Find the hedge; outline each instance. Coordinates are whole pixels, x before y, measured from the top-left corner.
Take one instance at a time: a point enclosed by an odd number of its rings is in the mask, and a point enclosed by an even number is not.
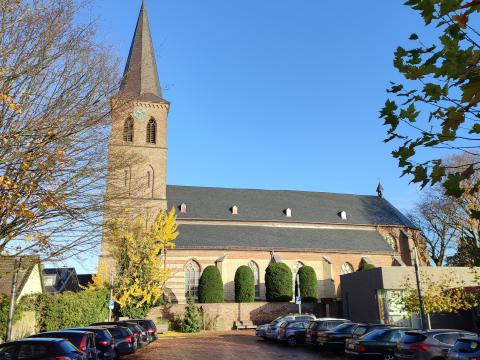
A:
[[[360,267],[358,271],[361,271],[374,269],[377,267],[374,264],[368,263],[364,261],[362,261],[360,265]]]
[[[303,303],[316,303],[318,300],[318,294],[317,279],[315,271],[312,267],[308,266],[302,266],[298,271],[300,287],[300,293]],[[297,289],[294,290],[297,291]]]
[[[293,293],[292,284],[292,273],[290,269],[286,264],[282,263],[273,263],[267,267],[265,276],[266,294],[267,301],[272,302],[288,302],[292,300]]]
[[[105,321],[108,317],[109,290],[105,289],[91,290],[79,292],[66,292],[59,294],[44,294],[33,297],[33,302],[29,307],[37,312],[37,320],[40,331],[49,331],[66,328],[86,326],[94,322]]]
[[[202,303],[224,303],[224,295],[223,284],[220,272],[216,266],[210,265],[205,268],[199,280],[198,292],[199,302]]]
[[[236,272],[234,280],[235,288],[235,301],[238,303],[249,303],[254,302],[255,298],[255,284],[254,275],[252,269],[248,266],[243,265],[239,267]]]

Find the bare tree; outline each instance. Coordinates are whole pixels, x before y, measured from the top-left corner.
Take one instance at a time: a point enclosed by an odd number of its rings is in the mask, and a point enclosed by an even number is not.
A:
[[[437,266],[444,265],[449,250],[454,249],[459,234],[459,230],[455,225],[454,219],[456,218],[457,206],[454,200],[445,195],[443,189],[438,186],[425,191],[421,200],[415,207],[413,211],[407,215],[421,230],[425,238],[431,261]]]
[[[102,222],[102,205],[107,167],[107,151],[111,108],[110,97],[115,93],[118,82],[118,67],[109,50],[95,41],[95,26],[91,23],[77,23],[77,16],[82,9],[76,0],[1,0],[0,6],[0,254],[18,255],[35,254],[42,260],[63,259],[95,247],[100,239]]]

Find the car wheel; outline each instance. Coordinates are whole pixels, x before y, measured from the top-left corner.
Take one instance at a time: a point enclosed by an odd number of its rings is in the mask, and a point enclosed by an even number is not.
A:
[[[297,340],[296,338],[292,336],[287,339],[287,342],[288,346],[293,347],[295,347],[297,344]]]
[[[383,358],[385,360],[395,360],[395,356],[392,354],[385,354]]]

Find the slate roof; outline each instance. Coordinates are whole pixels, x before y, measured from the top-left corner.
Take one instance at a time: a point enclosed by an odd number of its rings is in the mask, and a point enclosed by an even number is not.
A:
[[[142,4],[124,72],[123,79],[120,88],[120,94],[138,100],[156,102],[163,102],[162,95],[157,69],[155,56],[146,7],[143,1]]]
[[[9,296],[11,295],[13,275],[15,270],[15,258],[12,256],[0,256],[0,294],[8,295]],[[38,260],[30,257],[22,257],[22,269],[18,271],[17,281],[17,285],[16,294],[20,294],[27,281],[31,274],[34,266],[28,264],[35,265]]]
[[[341,194],[331,193],[296,191],[268,190],[217,188],[181,186],[169,185],[167,189],[168,206],[179,208],[182,203],[187,204],[187,213],[176,212],[179,219],[212,219],[216,220],[271,221],[337,224],[403,226],[415,228],[415,225],[411,222],[385,199],[377,196]],[[234,205],[238,206],[238,215],[232,215],[230,208]],[[289,207],[292,211],[292,216],[287,218],[284,212]],[[347,215],[347,220],[342,220],[339,213],[344,210]]]
[[[393,253],[392,249],[376,230],[321,229],[292,228],[257,226],[229,225],[179,224],[179,230],[180,234],[176,241],[176,248],[189,248],[194,249],[198,248],[219,249],[254,249],[277,250],[313,250],[367,252]]]

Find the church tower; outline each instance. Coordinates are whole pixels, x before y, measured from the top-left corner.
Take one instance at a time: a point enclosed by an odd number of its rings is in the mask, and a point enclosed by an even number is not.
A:
[[[136,212],[146,213],[150,219],[155,216],[159,211],[167,208],[166,191],[166,178],[167,144],[166,138],[168,113],[170,104],[163,98],[158,75],[146,6],[143,1],[129,53],[119,92],[112,100],[112,129],[109,147],[109,172],[107,184],[105,221],[117,216],[125,209],[131,209]]]

